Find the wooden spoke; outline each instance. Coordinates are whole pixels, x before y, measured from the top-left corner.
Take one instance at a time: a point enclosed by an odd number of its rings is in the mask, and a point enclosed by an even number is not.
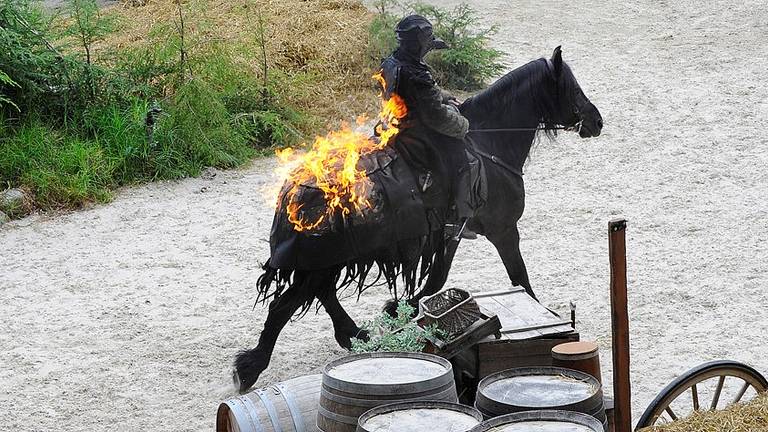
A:
[[[673,421],[677,420],[678,418],[676,414],[673,411],[671,407],[672,406],[667,406],[665,410],[672,420]]]
[[[694,385],[691,387],[693,403],[693,407],[695,411],[698,411],[700,408],[698,393],[697,386],[696,384],[692,384]]]
[[[741,384],[732,386],[734,390],[738,389],[733,403],[737,403],[744,399],[748,399],[746,392],[752,387],[757,394],[768,391],[768,380],[753,368],[738,362],[726,360],[717,360],[700,365],[681,375],[662,390],[646,409],[637,424],[637,430],[658,424],[681,419],[689,415],[691,405],[685,404],[682,410],[680,405],[675,405],[677,412],[673,410],[672,406],[678,399],[683,400],[689,396],[685,393],[690,390],[693,411],[699,411],[703,409],[716,410],[720,404],[727,377],[737,378]],[[703,383],[709,389],[714,378],[717,378],[717,385],[710,403],[701,400],[699,385]],[[730,386],[726,392],[729,400],[731,392]]]
[[[720,395],[721,394],[726,376],[724,375],[719,377],[718,383],[710,408],[710,410],[715,410],[719,401]]]
[[[734,404],[739,402],[746,392],[750,386],[750,383],[745,381],[745,382],[736,396],[733,402]]]

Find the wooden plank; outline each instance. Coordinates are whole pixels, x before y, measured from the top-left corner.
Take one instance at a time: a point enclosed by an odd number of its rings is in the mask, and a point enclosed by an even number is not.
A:
[[[430,345],[427,346],[425,352],[432,353],[440,356],[449,359],[483,339],[487,338],[489,334],[494,334],[500,329],[501,325],[498,317],[494,315],[489,317],[485,313],[483,317],[476,321],[454,340],[446,341],[436,338],[428,338]]]
[[[473,298],[478,299],[478,298],[495,297],[514,294],[516,293],[525,292],[525,289],[521,287],[512,287],[514,288],[508,289],[488,292],[484,292],[473,294]]]
[[[570,326],[571,321],[565,321],[561,320],[561,321],[550,322],[546,323],[535,324],[516,328],[506,328],[501,331],[502,334],[509,334],[513,333],[529,331],[534,330],[544,330],[550,328],[557,327],[565,325]]]
[[[555,323],[547,324],[543,324],[541,328],[529,330],[515,330],[502,332],[502,339],[513,340],[520,340],[557,337],[557,335],[569,333],[573,332],[574,330],[571,326],[570,322],[564,323],[563,322],[559,323]]]
[[[485,309],[498,316],[502,326],[502,333],[507,329],[525,327],[537,323],[537,321],[531,320],[529,316],[524,312],[517,312],[522,308],[518,306],[516,297],[520,294],[516,294],[503,297],[504,302],[500,301],[500,297],[489,297],[485,299],[481,299],[478,304]],[[539,330],[531,330],[531,337],[536,337],[542,334]]]
[[[488,314],[496,314],[500,319],[502,326],[502,339],[518,340],[539,338],[572,331],[571,326],[563,319],[550,311],[525,293],[525,289],[515,288],[515,289],[473,294],[473,296],[482,309],[486,310]]]

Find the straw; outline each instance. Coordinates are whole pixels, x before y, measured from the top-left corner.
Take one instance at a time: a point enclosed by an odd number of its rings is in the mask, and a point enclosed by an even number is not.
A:
[[[641,429],[645,432],[753,432],[768,431],[768,394],[763,394],[748,402],[733,405],[723,410],[713,411],[699,411],[683,419],[659,426]]]

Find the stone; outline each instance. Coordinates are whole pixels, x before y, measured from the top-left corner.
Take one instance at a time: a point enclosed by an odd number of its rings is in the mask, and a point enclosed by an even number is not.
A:
[[[0,211],[0,226],[10,221],[10,217],[6,214],[4,212]]]
[[[19,189],[9,189],[0,193],[0,210],[10,216],[20,216],[24,214],[24,210],[25,194]]]

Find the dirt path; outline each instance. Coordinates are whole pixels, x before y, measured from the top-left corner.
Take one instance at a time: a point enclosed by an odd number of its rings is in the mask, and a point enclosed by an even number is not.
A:
[[[764,341],[768,277],[768,141],[761,129],[768,115],[768,90],[764,84],[768,12],[760,1],[737,5],[718,1],[680,6],[670,2],[519,2],[482,0],[473,3],[491,23],[501,26],[494,42],[507,53],[510,66],[547,54],[559,43],[586,92],[602,112],[607,125],[601,138],[583,142],[570,135],[539,144],[527,169],[528,207],[520,224],[523,251],[536,289],[545,304],[563,310],[569,300],[577,301],[581,335],[602,343],[604,376],[610,376],[606,220],[620,214],[631,220],[628,234],[635,410],[638,415],[657,391],[679,373],[707,359],[730,358],[745,361],[768,373],[768,349]],[[267,257],[267,237],[272,215],[257,191],[269,178],[273,160],[261,160],[245,171],[220,173],[213,180],[193,179],[126,189],[109,205],[60,216],[31,218],[0,227],[0,408],[0,430],[89,431],[106,427],[120,431],[212,430],[217,402],[231,394],[228,364],[236,350],[254,344],[266,311],[252,306],[259,262]],[[321,313],[290,324],[281,337],[263,384],[312,371],[343,352],[333,342],[330,320]],[[481,240],[463,245],[448,286],[494,289],[507,285],[502,265],[489,244]],[[368,319],[386,297],[385,292],[369,292],[358,305],[347,301],[352,316]]]

